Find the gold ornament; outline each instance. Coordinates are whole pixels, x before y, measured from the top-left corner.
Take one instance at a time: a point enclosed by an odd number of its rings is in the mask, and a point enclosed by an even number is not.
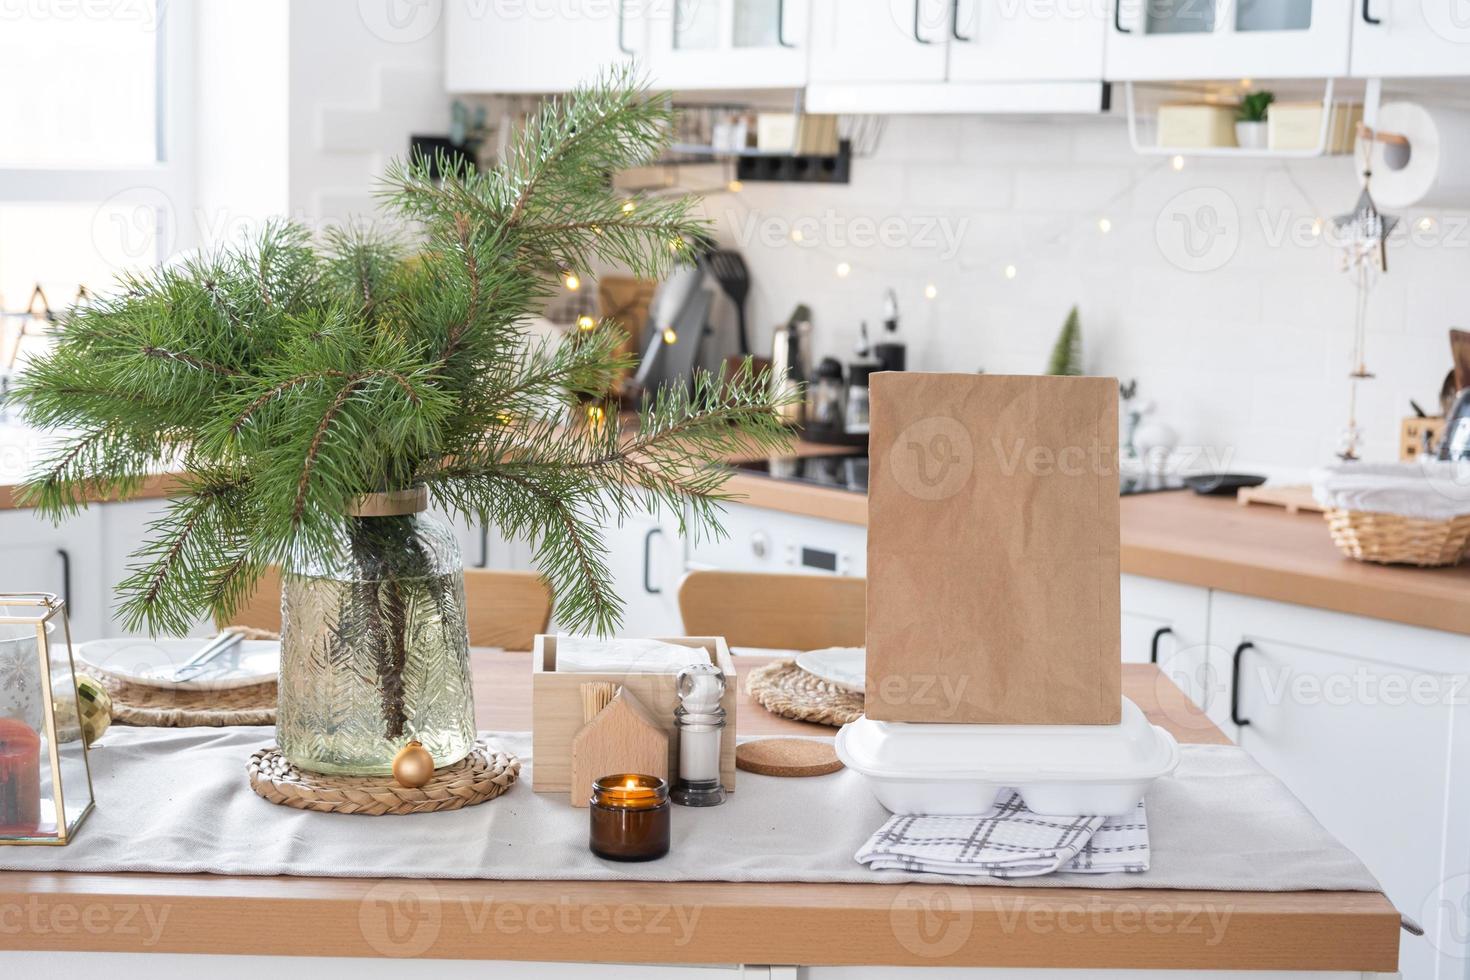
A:
[[[59,690],[55,699],[55,713],[58,742],[73,742],[83,739],[89,747],[107,730],[111,721],[111,702],[110,695],[99,681],[89,676],[78,673],[75,679],[75,698],[71,697],[70,684]]]
[[[433,776],[435,766],[431,753],[415,740],[407,743],[396,755],[392,764],[392,772],[395,780],[398,784],[407,788],[419,788],[428,783]]]
[[[76,680],[81,729],[86,745],[90,747],[102,736],[109,727],[112,719],[112,703],[109,693],[101,682],[95,678],[84,674],[78,674]]]

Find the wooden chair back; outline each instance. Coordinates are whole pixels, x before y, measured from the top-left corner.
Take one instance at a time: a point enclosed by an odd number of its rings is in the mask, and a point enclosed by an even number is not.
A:
[[[715,571],[697,571],[687,574],[679,587],[679,603],[685,636],[723,636],[729,646],[805,650],[837,646],[864,646],[866,579],[823,575],[756,573]]]
[[[546,632],[552,612],[552,595],[546,582],[538,573],[468,568],[464,571],[469,641],[472,646],[501,648],[520,651],[532,649],[535,634]],[[244,626],[279,633],[281,626],[281,593],[279,571],[273,566],[262,578],[256,591],[231,620],[230,625]]]

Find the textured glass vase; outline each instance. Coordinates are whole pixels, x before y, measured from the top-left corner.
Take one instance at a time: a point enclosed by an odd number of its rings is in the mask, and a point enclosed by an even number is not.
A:
[[[386,506],[359,508],[362,514],[386,511],[386,515],[351,517],[334,550],[287,567],[282,577],[282,641],[277,732],[282,751],[293,765],[317,772],[348,775],[390,774],[393,756],[410,740],[417,740],[432,754],[436,768],[451,764],[467,756],[475,737],[462,564],[458,543],[443,522],[423,512],[392,513],[396,510],[422,510],[422,496],[402,495],[396,505],[387,494],[367,498],[390,498]]]

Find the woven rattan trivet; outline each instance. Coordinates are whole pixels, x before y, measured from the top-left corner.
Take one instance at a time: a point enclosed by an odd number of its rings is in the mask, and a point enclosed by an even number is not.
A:
[[[847,691],[798,667],[793,659],[773,662],[750,672],[746,681],[747,694],[769,711],[783,717],[837,727],[857,719],[864,711],[864,699],[862,694]]]
[[[370,777],[331,776],[296,769],[275,746],[254,752],[248,766],[251,788],[268,802],[311,811],[371,815],[406,814],[451,810],[482,803],[504,794],[518,779],[521,764],[519,759],[482,741],[477,741],[469,756],[454,765],[437,770],[429,783],[419,788],[406,788],[395,782],[392,776]]]
[[[103,675],[99,678],[111,696],[113,720],[123,724],[152,727],[206,727],[274,725],[276,721],[277,684],[274,680],[252,686],[220,690],[180,690],[155,688],[131,684],[112,676]]]

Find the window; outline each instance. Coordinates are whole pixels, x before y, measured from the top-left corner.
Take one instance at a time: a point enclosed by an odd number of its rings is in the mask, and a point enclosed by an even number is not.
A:
[[[80,290],[106,291],[119,271],[153,265],[193,242],[182,241],[180,216],[187,213],[190,186],[187,147],[178,137],[187,107],[189,5],[179,0],[55,0],[49,3],[0,4],[0,64],[5,65],[6,81],[0,88],[0,308],[4,332],[0,339],[0,373],[16,355],[19,335],[35,333],[38,322],[25,316],[39,285],[55,310],[71,305]]]

